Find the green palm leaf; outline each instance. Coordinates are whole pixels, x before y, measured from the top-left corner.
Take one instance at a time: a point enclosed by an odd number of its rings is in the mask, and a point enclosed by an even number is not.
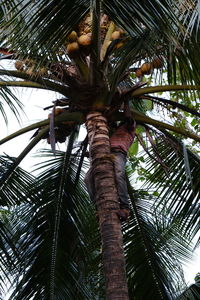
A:
[[[13,117],[14,115],[19,122],[21,119],[21,113],[24,113],[23,109],[23,105],[21,101],[16,97],[13,91],[12,91],[7,87],[2,87],[0,90],[0,112],[2,115],[4,119],[6,124],[8,124],[7,111],[5,108],[5,103],[8,108],[9,108],[13,115]]]
[[[40,167],[42,172],[38,177],[30,192],[35,198],[35,205],[24,207],[20,210],[21,218],[20,223],[24,223],[24,226],[16,232],[19,242],[19,248],[23,250],[19,263],[23,277],[17,284],[14,294],[16,299],[29,298],[38,299],[38,297],[45,299],[50,299],[54,297],[61,299],[67,298],[72,299],[89,299],[94,298],[92,282],[96,273],[96,281],[99,268],[99,260],[96,259],[98,252],[96,252],[100,241],[97,232],[97,225],[94,218],[93,208],[88,200],[84,189],[81,175],[79,183],[75,185],[76,174],[78,165],[75,157],[70,155],[69,148],[65,155],[58,152],[54,159],[51,155],[49,160]],[[93,244],[88,238],[92,236]],[[15,278],[19,278],[20,274],[18,273]]]
[[[7,29],[10,33],[7,37],[12,43],[12,47],[16,50],[18,50],[26,55],[30,52],[33,55],[39,53],[45,53],[46,50],[49,49],[48,55],[52,55],[53,49],[59,50],[58,49],[66,39],[67,36],[82,18],[89,10],[89,1],[84,0],[68,1],[59,1],[59,4],[56,0],[35,2],[30,0],[21,2],[22,1],[8,1],[3,2],[3,9],[8,13],[12,15],[11,19],[5,21]],[[12,39],[11,34],[15,34],[15,39]],[[18,23],[20,19],[20,26]],[[19,26],[15,26],[17,23]]]
[[[143,191],[134,191],[129,185],[129,193],[132,205],[133,211],[129,224],[125,226],[125,239],[127,263],[127,269],[129,282],[130,298],[140,299],[144,299],[148,298],[153,299],[171,299],[177,294],[179,287],[184,285],[184,280],[181,261],[187,261],[191,258],[192,252],[192,248],[188,246],[188,242],[177,228],[177,224],[163,212],[158,213],[153,210],[153,204],[155,200],[155,197],[149,196]],[[180,286],[176,285],[179,281]],[[177,236],[177,231],[180,234]]]
[[[17,218],[14,207],[20,206],[23,203],[29,203],[33,200],[29,198],[28,193],[28,187],[34,183],[34,178],[29,173],[18,167],[17,167],[13,173],[1,187],[0,190],[0,248],[0,273],[2,290],[6,289],[6,284],[4,287],[4,282],[11,282],[13,273],[14,275],[15,269],[18,270],[17,262],[16,261],[19,257],[18,247],[16,241],[13,237],[14,237],[17,228],[12,226],[14,218]],[[0,159],[1,169],[1,173],[3,173],[13,165],[13,160],[6,156],[1,156]]]
[[[200,185],[199,180],[200,176],[199,157],[191,152],[190,150],[187,150],[187,161],[184,155],[184,150],[182,142],[166,132],[164,132],[166,136],[162,135],[158,137],[156,146],[163,163],[162,165],[157,161],[147,157],[146,177],[147,181],[145,185],[148,190],[156,190],[159,194],[159,198],[155,205],[164,206],[177,221],[181,223],[178,225],[183,228],[185,234],[191,235],[191,239],[196,235],[199,229],[198,223],[199,213],[198,206],[199,201]],[[150,150],[153,156],[154,151]],[[163,164],[168,167],[163,168]]]
[[[6,156],[1,156],[0,159],[1,171],[0,178],[1,182],[0,191],[0,205],[2,206],[19,205],[24,202],[28,202],[27,193],[27,185],[31,185],[33,182],[33,177],[21,168],[17,167],[9,178],[7,178],[6,182],[1,180],[5,173],[11,168],[12,168],[14,159],[11,158]]]

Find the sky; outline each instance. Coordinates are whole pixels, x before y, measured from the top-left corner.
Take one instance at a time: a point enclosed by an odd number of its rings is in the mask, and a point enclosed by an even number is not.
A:
[[[21,88],[15,88],[14,90],[17,96],[24,104],[25,111],[26,115],[24,115],[22,119],[20,125],[12,114],[8,113],[9,120],[9,124],[7,127],[3,120],[1,122],[0,139],[24,127],[34,123],[38,121],[46,119],[49,112],[42,109],[47,106],[52,105],[52,101],[60,97],[54,92],[49,92],[49,91],[33,89]],[[5,144],[0,146],[0,154],[6,153],[7,154],[15,157],[19,155],[23,150],[29,142],[32,135],[33,135],[34,131],[28,133],[16,138],[9,142]],[[189,285],[194,282],[194,278],[197,273],[200,272],[200,250],[199,248],[195,251],[193,260],[187,265],[183,266],[186,281]],[[39,148],[50,148],[46,141],[47,140],[42,140],[39,145],[34,148],[20,166],[27,170],[31,169],[35,162],[33,158],[34,155]],[[82,133],[80,137],[82,141],[84,138],[84,134]],[[63,150],[58,144],[57,149]],[[5,62],[2,63],[5,64]],[[0,65],[1,68],[1,62]]]

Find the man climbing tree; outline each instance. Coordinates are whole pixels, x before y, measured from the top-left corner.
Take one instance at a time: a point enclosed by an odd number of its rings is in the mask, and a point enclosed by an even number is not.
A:
[[[120,209],[117,213],[121,221],[127,220],[130,212],[130,208],[128,192],[126,179],[125,168],[126,163],[127,153],[134,140],[135,136],[136,123],[130,119],[129,121],[119,125],[117,127],[112,134],[110,138],[111,156],[114,166],[116,184],[119,200],[120,205]],[[95,202],[95,189],[94,178],[92,170],[92,166],[91,166],[85,177],[85,182],[91,199]]]

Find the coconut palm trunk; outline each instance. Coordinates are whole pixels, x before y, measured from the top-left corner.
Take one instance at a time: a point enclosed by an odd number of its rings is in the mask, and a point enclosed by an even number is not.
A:
[[[125,300],[129,299],[125,268],[125,261],[123,249],[123,240],[120,221],[116,213],[119,208],[119,204],[114,172],[114,166],[112,160],[112,155],[110,152],[110,146],[107,122],[106,118],[99,112],[92,112],[87,115],[87,120],[86,124],[89,138],[91,162],[93,171],[96,195],[95,194],[97,212],[98,216],[102,243],[102,261],[105,279],[106,291],[106,300]]]

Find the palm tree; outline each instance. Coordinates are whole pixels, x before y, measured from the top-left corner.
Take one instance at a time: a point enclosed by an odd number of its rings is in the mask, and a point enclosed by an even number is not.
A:
[[[0,145],[28,131],[37,129],[31,141],[17,158],[2,157],[3,170],[1,180],[2,205],[10,208],[6,221],[2,223],[2,265],[6,266],[3,276],[15,281],[14,299],[105,299],[130,299],[147,299],[170,299],[179,295],[173,283],[180,272],[176,257],[183,257],[188,244],[198,231],[199,157],[192,152],[196,149],[194,143],[189,150],[181,139],[189,138],[196,142],[200,141],[198,134],[199,60],[199,23],[198,4],[194,1],[184,1],[180,6],[178,1],[94,1],[78,0],[72,1],[13,1],[5,0],[1,7],[1,34],[2,52],[15,61],[15,70],[0,69],[2,94],[9,104],[8,96],[17,101],[8,86],[53,90],[62,96],[54,102],[49,118],[21,129],[1,140]],[[137,139],[130,151],[129,178],[135,169],[135,165],[145,184],[141,191],[136,191],[130,178],[128,185],[133,210],[129,224],[124,225],[124,245],[122,237],[121,223],[117,215],[119,206],[109,139],[109,133],[112,123],[125,120],[128,106],[131,110],[131,117],[136,123]],[[41,139],[46,139],[51,145],[55,157],[44,151],[43,156],[52,156],[40,167],[43,171],[35,178],[18,167],[21,161]],[[102,245],[100,251],[99,238],[93,204],[89,201],[83,184],[84,160],[88,143],[91,162],[94,173],[96,206]],[[80,125],[86,123],[88,138],[74,149]],[[145,169],[139,165],[140,159],[136,158],[138,141],[150,157],[145,160]],[[166,112],[164,122],[149,116],[153,106],[157,110]],[[66,153],[55,152],[55,143],[65,141],[66,137],[68,142]],[[153,94],[168,91],[170,99]],[[125,271],[125,255],[127,259],[127,277]],[[99,259],[102,250],[102,272]],[[186,121],[188,115],[190,124]]]

